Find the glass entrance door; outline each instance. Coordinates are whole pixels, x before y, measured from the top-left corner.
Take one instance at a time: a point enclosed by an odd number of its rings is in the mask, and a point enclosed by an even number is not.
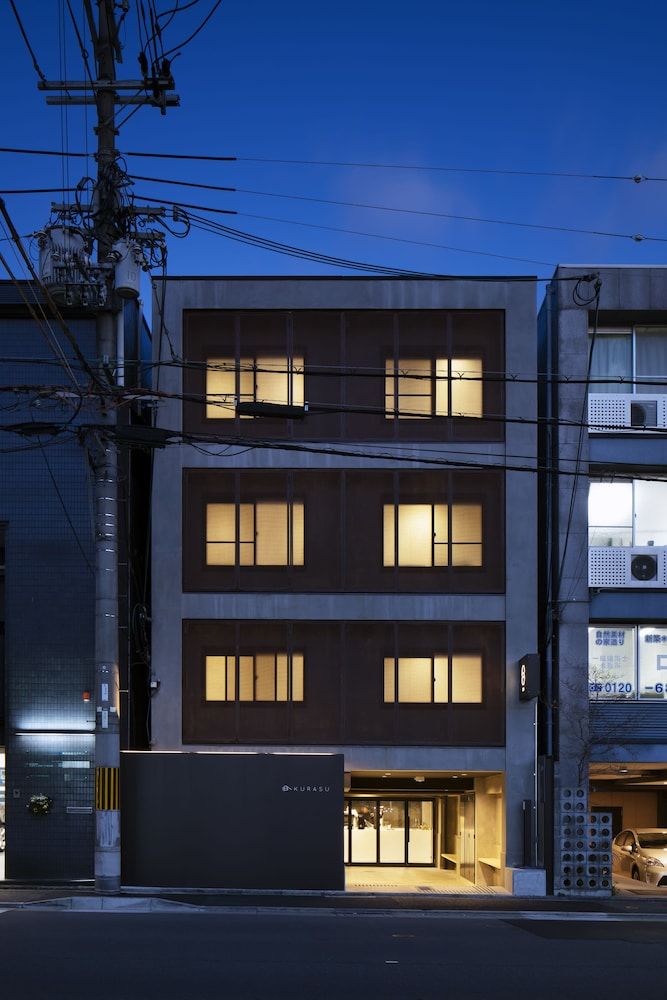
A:
[[[401,800],[380,800],[379,806],[380,812],[380,828],[379,832],[380,854],[379,863],[399,865],[405,865],[405,842],[406,836],[405,813],[405,802]]]
[[[408,864],[425,865],[432,865],[434,861],[434,804],[432,800],[407,802],[408,810],[408,845],[407,858]]]
[[[378,860],[377,839],[377,828],[378,806],[377,801],[370,799],[356,799],[351,801],[350,810],[351,821],[350,826],[351,841],[350,846],[350,862],[360,864],[376,864]]]
[[[365,865],[434,865],[434,820],[435,812],[433,799],[423,800],[354,798],[346,800],[344,816],[344,863]]]

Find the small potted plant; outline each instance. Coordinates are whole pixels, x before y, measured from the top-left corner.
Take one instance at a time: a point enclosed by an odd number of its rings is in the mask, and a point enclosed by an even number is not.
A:
[[[27,805],[27,809],[32,815],[39,816],[47,815],[50,811],[54,801],[47,795],[40,793],[31,796]]]

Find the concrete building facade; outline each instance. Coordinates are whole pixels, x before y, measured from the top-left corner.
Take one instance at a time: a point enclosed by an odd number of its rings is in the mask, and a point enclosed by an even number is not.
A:
[[[219,278],[171,278],[157,284],[153,336],[159,372],[159,423],[182,439],[155,455],[152,510],[152,750],[212,755],[251,754],[342,755],[345,787],[336,814],[345,865],[435,866],[477,885],[518,888],[522,868],[536,865],[537,777],[535,703],[519,700],[519,660],[538,649],[537,530],[537,369],[533,279]],[[241,807],[229,794],[229,823],[252,826],[254,851],[258,813]],[[175,862],[174,885],[187,878],[187,865]],[[238,862],[239,884],[253,858]]]
[[[667,409],[667,268],[658,267],[558,267],[540,312],[540,368],[545,374],[542,404],[545,475],[541,494],[545,545],[542,577],[544,634],[542,651],[546,667],[545,723],[555,758],[555,818],[554,885],[556,891],[611,891],[612,839],[627,829],[667,826],[667,713],[667,625],[665,553],[667,549]],[[641,877],[629,854],[622,873],[616,857],[614,876]],[[576,284],[577,276],[596,273],[599,279],[599,298],[593,281]],[[590,822],[571,822],[567,815],[575,805]]]

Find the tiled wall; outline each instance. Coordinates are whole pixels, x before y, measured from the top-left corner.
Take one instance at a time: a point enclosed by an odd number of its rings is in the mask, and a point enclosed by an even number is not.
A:
[[[7,877],[19,879],[76,879],[92,877],[94,829],[93,798],[93,737],[75,734],[93,729],[94,703],[83,701],[83,691],[93,688],[94,641],[93,624],[94,596],[91,482],[82,445],[72,436],[35,439],[0,430],[0,520],[6,528],[6,631]],[[0,357],[54,359],[41,333],[32,321],[0,317]],[[19,395],[0,393],[0,425],[33,421],[65,422],[74,414],[72,404],[34,403],[34,394]],[[71,386],[63,369],[52,364],[11,363],[0,361],[0,385],[41,384]],[[72,320],[70,326],[88,357],[94,355],[94,328],[91,322]],[[27,808],[31,794],[47,794],[54,802],[47,816],[33,816]],[[15,409],[16,399],[24,401]]]

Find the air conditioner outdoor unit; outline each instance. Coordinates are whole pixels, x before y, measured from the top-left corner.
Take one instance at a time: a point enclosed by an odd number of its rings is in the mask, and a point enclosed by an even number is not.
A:
[[[641,553],[643,554],[635,554],[630,560],[630,574],[633,580],[645,583],[658,579],[658,557],[653,554]]]
[[[624,547],[601,547],[591,546],[589,550],[589,587],[608,589],[667,588],[667,548],[653,546],[628,548]]]
[[[658,427],[657,417],[658,403],[658,399],[644,399],[643,401],[633,400],[630,403],[630,423],[632,427],[647,428],[654,428]]]
[[[606,394],[588,394],[588,419],[589,433],[608,433],[616,431],[643,431],[667,427],[667,395],[659,394],[631,394],[610,393]]]

